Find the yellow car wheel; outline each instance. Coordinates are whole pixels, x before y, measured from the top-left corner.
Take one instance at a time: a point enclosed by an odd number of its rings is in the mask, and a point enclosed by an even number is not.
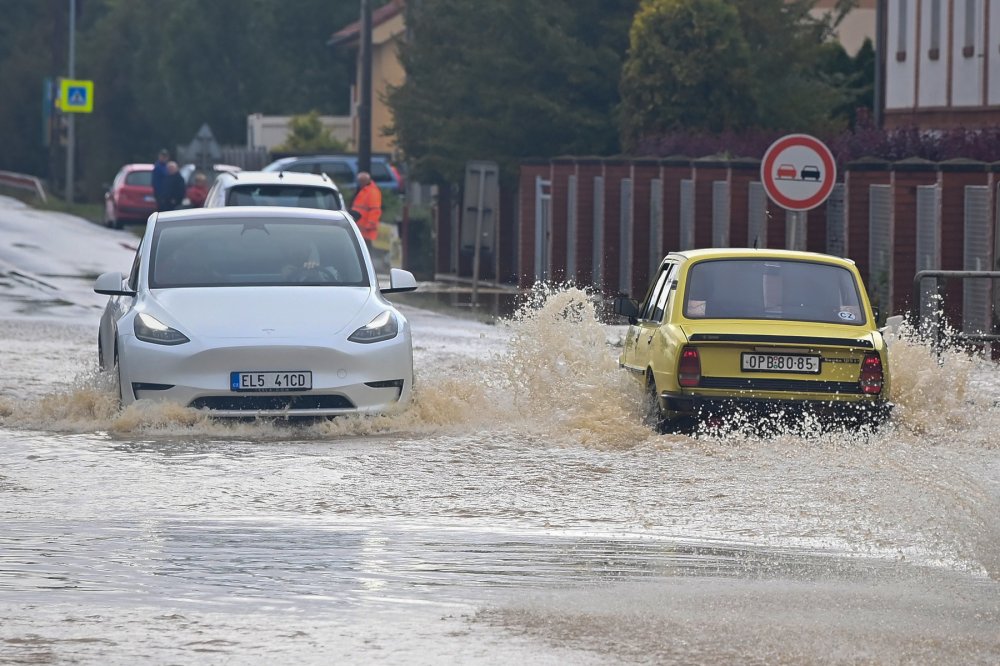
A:
[[[654,377],[650,371],[647,375],[646,388],[643,409],[643,422],[657,432],[661,434],[666,431],[667,421],[666,416],[660,403]]]

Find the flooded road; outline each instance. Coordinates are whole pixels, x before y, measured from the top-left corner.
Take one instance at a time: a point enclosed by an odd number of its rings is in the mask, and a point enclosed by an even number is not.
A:
[[[188,410],[139,404],[118,412],[109,379],[96,371],[96,330],[103,298],[88,292],[97,271],[128,268],[134,238],[55,214],[33,212],[0,197],[0,457],[0,663],[460,663],[464,664],[755,663],[993,664],[1000,661],[1000,387],[995,365],[953,352],[936,359],[925,346],[901,340],[892,349],[896,423],[873,436],[832,434],[657,436],[638,425],[637,395],[615,363],[620,328],[598,322],[585,293],[559,289],[514,320],[493,325],[402,304],[414,330],[415,402],[402,414],[301,425],[214,422]],[[56,229],[62,242],[43,242]]]

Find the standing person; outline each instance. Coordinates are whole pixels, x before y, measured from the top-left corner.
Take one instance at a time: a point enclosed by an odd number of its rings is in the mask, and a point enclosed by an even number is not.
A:
[[[152,175],[152,188],[158,211],[164,210],[163,206],[165,202],[165,184],[167,179],[168,173],[169,152],[165,148],[160,150],[157,160],[154,164]]]
[[[180,173],[178,164],[172,160],[167,163],[167,175],[163,186],[164,194],[162,205],[159,206],[159,211],[161,212],[174,210],[180,206],[186,194],[186,185],[183,177]]]
[[[357,180],[357,191],[351,206],[351,213],[355,218],[362,235],[371,254],[373,243],[378,235],[382,206],[382,195],[377,185],[373,182],[369,173],[363,171],[358,173]]]

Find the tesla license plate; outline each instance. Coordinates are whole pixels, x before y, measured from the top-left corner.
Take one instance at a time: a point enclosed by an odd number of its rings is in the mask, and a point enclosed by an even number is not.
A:
[[[741,353],[741,369],[746,372],[773,372],[818,374],[820,370],[820,357],[814,356],[787,354],[753,353]]]
[[[265,391],[269,392],[307,390],[312,389],[312,371],[241,371],[239,372],[231,372],[230,377],[231,391]]]

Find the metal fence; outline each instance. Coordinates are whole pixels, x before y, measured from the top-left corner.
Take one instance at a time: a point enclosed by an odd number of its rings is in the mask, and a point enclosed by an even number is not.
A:
[[[601,285],[603,281],[604,245],[604,200],[604,176],[595,176],[593,184],[593,239],[592,272],[592,284]]]
[[[767,248],[768,199],[762,183],[758,182],[751,182],[748,186],[748,242],[751,247]]]
[[[712,181],[712,227],[713,247],[730,247],[730,184],[725,181]]]
[[[940,187],[936,185],[917,186],[916,195],[916,265],[918,271],[938,270],[941,266],[941,236]],[[937,298],[938,288],[937,282],[929,280],[923,283],[919,294],[914,294],[915,302],[919,303],[916,314],[921,318],[938,308]]]
[[[634,235],[633,196],[633,180],[629,178],[623,178],[620,183],[619,222],[619,262],[618,289],[623,293],[631,293],[632,289],[633,239]]]
[[[869,274],[868,287],[883,315],[891,315],[892,232],[891,228],[892,190],[890,185],[871,185],[869,197]]]
[[[680,227],[679,250],[688,250],[695,248],[695,221],[694,216],[695,194],[695,185],[693,180],[689,179],[685,179],[680,182],[680,205],[679,215]]]
[[[652,179],[650,185],[650,231],[648,275],[654,276],[662,258],[663,240],[663,182],[659,179]]]
[[[991,267],[992,241],[992,222],[990,212],[990,188],[985,186],[965,186],[965,208],[963,254],[963,266],[966,271],[988,271]],[[992,318],[991,280],[972,280],[966,282],[963,289],[963,313],[962,330],[966,333],[983,333],[991,330]]]
[[[825,244],[827,253],[837,256],[846,256],[846,220],[844,195],[845,189],[843,184],[835,184],[826,203],[826,237]]]

